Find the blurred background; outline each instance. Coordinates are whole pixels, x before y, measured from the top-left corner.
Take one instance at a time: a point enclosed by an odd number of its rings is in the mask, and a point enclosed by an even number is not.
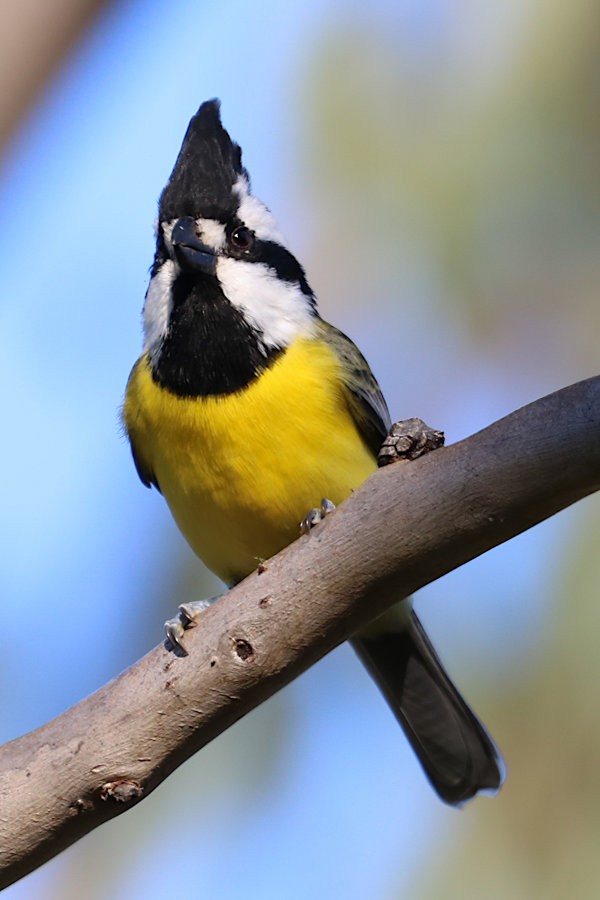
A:
[[[593,0],[372,0],[368,5],[331,0],[237,2],[56,0],[3,0],[0,42],[0,213],[4,226],[0,307],[2,410],[0,552],[0,739],[6,741],[40,725],[104,683],[162,640],[162,623],[183,599],[212,595],[220,589],[180,538],[159,495],[142,488],[117,420],[125,383],[141,342],[140,312],[151,262],[157,197],[171,170],[189,119],[204,98],[221,97],[224,124],[243,148],[256,193],[271,206],[320,299],[321,312],[358,342],[380,381],[394,418],[419,415],[455,442],[526,402],[598,371],[600,251],[600,6]],[[600,894],[599,663],[600,501],[593,497],[423,590],[417,605],[452,673],[502,748],[509,773],[497,798],[479,798],[459,812],[444,807],[429,788],[396,723],[348,647],[343,646],[188,762],[140,806],[106,825],[6,892],[7,900],[85,897],[89,900],[149,900],[174,893],[181,897],[389,900],[396,898],[593,898]]]

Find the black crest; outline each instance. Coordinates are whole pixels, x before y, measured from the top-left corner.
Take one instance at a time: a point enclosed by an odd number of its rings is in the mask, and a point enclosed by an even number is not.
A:
[[[161,195],[159,203],[159,221],[168,221],[185,216],[196,218],[212,218],[225,221],[234,215],[238,204],[237,199],[232,193],[232,188],[240,175],[248,176],[242,165],[240,147],[231,138],[220,122],[220,101],[213,99],[202,104],[190,122],[174,167],[168,182]]]

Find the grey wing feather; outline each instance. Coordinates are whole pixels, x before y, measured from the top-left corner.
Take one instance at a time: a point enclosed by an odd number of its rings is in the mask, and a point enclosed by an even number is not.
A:
[[[391,420],[387,405],[379,386],[366,360],[353,342],[341,331],[319,318],[318,323],[319,337],[327,342],[334,351],[342,363],[344,385],[349,408],[363,438],[376,456],[391,425]]]

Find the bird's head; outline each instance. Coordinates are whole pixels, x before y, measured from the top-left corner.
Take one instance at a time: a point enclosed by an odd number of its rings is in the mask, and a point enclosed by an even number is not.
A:
[[[270,211],[251,191],[249,175],[242,163],[242,150],[230,137],[220,121],[219,101],[211,100],[203,104],[191,120],[170,178],[160,197],[155,256],[144,307],[145,348],[154,366],[159,366],[161,357],[174,351],[168,346],[175,338],[186,347],[183,328],[200,328],[206,339],[223,342],[227,337],[222,331],[231,328],[233,336],[245,328],[255,350],[266,357],[286,347],[300,334],[309,334],[315,314],[315,299],[301,266],[289,250]],[[215,335],[206,330],[211,327],[220,331]]]

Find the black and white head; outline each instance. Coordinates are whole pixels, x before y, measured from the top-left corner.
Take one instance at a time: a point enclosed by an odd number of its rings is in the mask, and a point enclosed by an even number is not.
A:
[[[143,312],[145,341],[144,348],[149,355],[154,378],[165,387],[186,396],[230,393],[244,387],[298,337],[312,334],[315,320],[315,299],[300,264],[289,251],[273,217],[265,205],[251,193],[249,176],[242,164],[240,148],[221,125],[218,100],[205,101],[190,122],[175,166],[160,198],[156,250]]]

